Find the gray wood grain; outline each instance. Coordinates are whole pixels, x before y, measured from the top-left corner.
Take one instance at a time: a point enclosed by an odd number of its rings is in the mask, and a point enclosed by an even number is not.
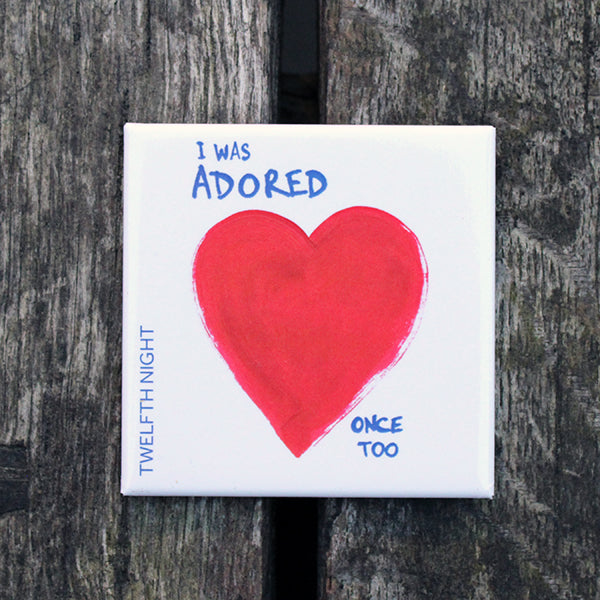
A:
[[[497,260],[496,497],[493,501],[395,500],[332,500],[323,502],[321,598],[440,599],[600,599],[600,514],[599,293],[598,110],[600,106],[599,55],[598,45],[600,4],[593,1],[529,3],[512,0],[409,0],[404,2],[369,0],[322,0],[322,114],[329,123],[491,124],[497,127]]]
[[[12,444],[14,445],[0,445],[0,515],[4,513],[28,508],[28,484],[30,476],[29,468],[26,449],[24,445]]]
[[[261,598],[268,584],[269,519],[266,501],[250,499],[124,499],[119,496],[122,218],[122,127],[125,121],[160,122],[269,122],[275,113],[277,16],[276,1],[108,0],[27,2],[10,0],[0,3],[0,392],[0,490],[4,509],[0,519],[0,599],[193,598]]]

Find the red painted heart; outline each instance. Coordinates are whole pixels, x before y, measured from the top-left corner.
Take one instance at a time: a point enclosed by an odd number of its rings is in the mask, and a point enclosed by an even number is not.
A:
[[[369,381],[398,360],[406,346],[425,295],[427,280],[426,264],[418,239],[402,222],[385,212],[367,207],[353,207],[334,214],[320,225],[309,237],[294,223],[276,214],[254,210],[234,214],[210,229],[198,248],[194,261],[193,278],[206,329],[241,386],[265,415],[283,442],[297,458],[319,439],[357,403]]]

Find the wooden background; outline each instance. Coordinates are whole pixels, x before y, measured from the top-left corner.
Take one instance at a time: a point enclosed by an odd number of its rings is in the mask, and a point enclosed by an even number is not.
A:
[[[273,0],[66,0],[0,1],[0,599],[249,599],[275,597],[273,500],[122,498],[119,493],[122,180],[122,126],[124,122],[276,122],[280,2]],[[318,597],[324,599],[454,599],[507,600],[600,599],[599,199],[599,2],[588,0],[529,2],[513,0],[321,0],[320,119],[323,123],[491,124],[497,127],[497,259],[496,496],[494,500],[319,500]]]

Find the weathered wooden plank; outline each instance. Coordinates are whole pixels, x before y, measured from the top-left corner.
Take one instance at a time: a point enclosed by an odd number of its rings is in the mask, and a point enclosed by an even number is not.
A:
[[[497,419],[496,498],[492,501],[326,500],[323,505],[321,594],[322,598],[511,598],[600,598],[600,495],[600,422],[598,368],[599,311],[598,200],[599,137],[598,2],[547,2],[540,5],[509,0],[473,0],[382,2],[375,0],[323,0],[323,114],[327,122],[453,124],[495,124],[498,138],[497,227]]]
[[[6,445],[0,475],[6,512],[0,516],[0,598],[261,598],[266,588],[269,527],[267,505],[262,500],[121,498],[119,494],[122,178],[122,124],[127,121],[184,122],[269,122],[275,113],[276,74],[276,1],[115,1],[21,2],[10,0],[0,3],[0,208],[0,443]],[[19,465],[8,465],[18,446]]]

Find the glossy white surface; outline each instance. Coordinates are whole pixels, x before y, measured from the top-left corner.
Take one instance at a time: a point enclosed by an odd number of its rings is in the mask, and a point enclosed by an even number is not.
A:
[[[122,492],[131,495],[258,495],[444,497],[489,497],[493,494],[494,386],[494,175],[495,129],[486,127],[191,125],[129,125],[125,127],[124,230],[123,399]],[[204,329],[192,282],[192,263],[199,243],[210,228],[233,213],[254,208],[274,212],[291,220],[309,234],[329,216],[348,206],[373,206],[396,216],[418,236],[428,263],[429,287],[418,330],[401,360],[373,384],[362,402],[298,459],[289,451],[239,384]],[[260,189],[254,198],[243,198],[235,189],[224,199],[208,198],[200,188],[196,198],[191,197],[200,162],[208,172],[219,169],[237,179],[251,172],[262,182],[266,170],[317,169],[327,176],[328,189],[318,196],[266,197]],[[356,434],[350,426],[354,418],[402,417],[402,432]],[[393,457],[364,456],[364,442],[396,443],[399,452]],[[217,161],[213,145],[231,145],[237,140],[241,158]],[[152,363],[141,371],[143,353],[152,353]],[[248,144],[249,159],[243,161],[242,144]],[[204,159],[199,160],[199,141],[203,143]]]

